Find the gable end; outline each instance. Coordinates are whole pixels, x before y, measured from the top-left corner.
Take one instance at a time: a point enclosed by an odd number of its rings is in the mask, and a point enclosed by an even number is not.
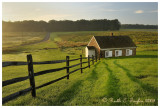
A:
[[[99,49],[100,49],[100,47],[96,39],[94,36],[91,39],[87,46],[94,46],[97,47],[98,46]],[[96,46],[95,46],[95,43],[96,43]],[[95,41],[95,42],[94,42]],[[93,44],[94,43],[94,44]]]

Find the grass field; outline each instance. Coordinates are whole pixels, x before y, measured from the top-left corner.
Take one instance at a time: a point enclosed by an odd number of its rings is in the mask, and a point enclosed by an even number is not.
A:
[[[6,52],[11,52],[9,51],[14,49],[16,48],[13,48],[18,46],[27,44],[36,42],[42,40],[46,35],[46,33],[44,32],[6,32],[2,33],[2,41],[3,53]]]
[[[122,30],[120,31],[114,31],[114,34],[118,33],[131,36],[134,41],[138,47],[137,50],[137,55],[133,57],[122,57],[106,59],[102,59],[89,69],[90,68],[85,69],[83,74],[80,73],[80,71],[70,75],[70,80],[65,79],[53,84],[37,90],[37,98],[32,98],[30,93],[13,100],[3,105],[32,105],[39,105],[43,106],[60,105],[107,105],[158,105],[158,43],[157,45],[158,37],[158,32],[153,30],[147,31],[144,30],[140,31],[132,30]],[[51,37],[50,40],[42,43],[35,44],[31,46],[18,46],[15,50],[8,53],[2,55],[3,61],[26,61],[26,55],[31,53],[33,56],[33,61],[42,61],[64,59],[67,55],[72,56],[69,58],[77,58],[80,54],[84,55],[84,51],[82,54],[82,49],[84,49],[84,45],[88,42],[92,35],[109,35],[111,31],[100,32],[92,31],[87,32],[65,32],[51,33]],[[9,79],[17,77],[24,76],[28,75],[27,66],[12,66],[3,68],[2,79],[3,81]],[[10,94],[29,87],[29,80],[3,87],[2,92],[3,97],[4,97]],[[66,71],[61,71],[54,73],[46,74],[35,78],[36,86],[40,85],[64,75],[66,75]],[[64,62],[60,64],[44,65],[34,65],[34,72],[49,69],[66,66]],[[80,63],[79,61],[75,61],[70,64]],[[68,42],[69,40],[70,45],[62,44]],[[143,102],[137,102],[138,99],[143,100]],[[119,103],[117,99],[122,100]],[[144,42],[141,42],[142,38]]]

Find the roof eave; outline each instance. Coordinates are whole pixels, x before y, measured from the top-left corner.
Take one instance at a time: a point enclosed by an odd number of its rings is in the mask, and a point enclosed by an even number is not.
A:
[[[100,50],[113,49],[121,49],[134,48],[138,48],[136,47],[122,47],[118,48],[114,47],[116,48],[101,48]]]

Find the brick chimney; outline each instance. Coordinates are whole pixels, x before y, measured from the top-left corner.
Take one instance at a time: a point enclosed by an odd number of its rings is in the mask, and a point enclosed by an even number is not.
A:
[[[111,33],[111,36],[113,36],[113,33]]]

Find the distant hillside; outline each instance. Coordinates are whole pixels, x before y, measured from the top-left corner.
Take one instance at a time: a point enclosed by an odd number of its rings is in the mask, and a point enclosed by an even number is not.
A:
[[[136,24],[121,24],[121,29],[158,29],[158,25],[150,25]]]

